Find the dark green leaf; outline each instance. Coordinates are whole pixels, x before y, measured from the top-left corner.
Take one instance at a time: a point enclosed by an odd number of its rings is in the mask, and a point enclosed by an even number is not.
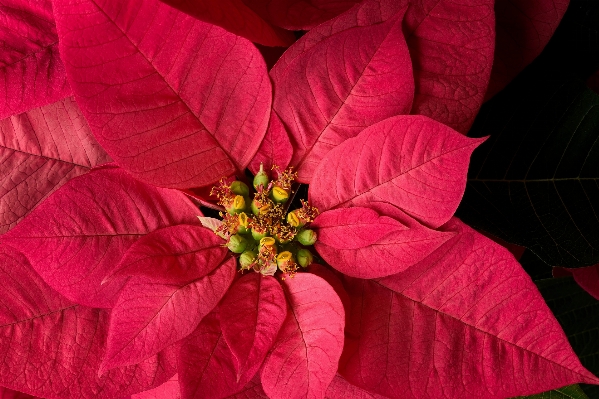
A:
[[[599,96],[588,89],[578,80],[559,81],[540,76],[519,76],[516,83],[498,95],[483,107],[469,135],[476,137],[491,135],[473,154],[469,174],[468,186],[458,214],[465,222],[508,241],[528,247],[548,264],[575,267],[599,263]]]
[[[595,0],[571,0],[569,7],[554,35],[540,57],[532,64],[537,73],[548,72],[566,74],[580,78],[584,80],[598,69],[599,63],[599,2]]]
[[[526,249],[518,261],[519,261],[523,268],[531,277],[534,281],[553,277],[552,272],[552,266],[549,265],[542,260],[535,254],[530,249]]]
[[[528,396],[520,396],[513,399],[589,399],[578,385],[572,385],[534,395]]]
[[[599,214],[596,210],[599,198],[597,153],[599,149],[595,141],[599,133],[599,97],[586,89],[581,79],[585,79],[599,67],[599,2],[595,0],[571,0],[570,5],[555,34],[541,55],[530,65],[501,93],[484,105],[469,134],[473,137],[492,136],[473,155],[467,190],[458,214],[466,222],[510,242],[527,246],[549,264],[572,267],[590,265],[599,262]]]
[[[595,374],[599,374],[599,302],[576,284],[572,278],[561,278],[541,280],[536,283],[545,300],[559,322],[568,338],[570,343],[581,362],[587,369]],[[599,386],[583,385],[580,386],[590,398],[599,398]]]

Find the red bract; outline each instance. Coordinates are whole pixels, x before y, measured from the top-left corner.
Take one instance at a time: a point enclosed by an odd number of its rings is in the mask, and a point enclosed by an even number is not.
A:
[[[0,37],[2,48],[0,55],[0,72],[3,88],[2,98],[0,102],[0,119],[29,110],[29,109],[57,101],[71,94],[71,90],[67,81],[63,63],[58,54],[58,39],[52,13],[52,4],[50,0],[43,0],[32,2],[16,0],[6,0],[0,6],[0,22],[3,28]]]
[[[490,98],[502,89],[527,65],[539,55],[553,34],[568,7],[569,0],[496,0],[495,5],[497,24],[497,37],[493,67],[488,89],[486,95],[486,99]]]
[[[349,280],[347,286],[352,297],[353,308],[350,317],[347,336],[356,337],[348,339],[341,374],[351,382],[368,390],[392,398],[441,397],[472,397],[503,398],[533,393],[582,381],[597,383],[598,379],[582,367],[569,345],[567,339],[530,279],[508,251],[454,219],[444,227],[458,234],[427,259],[402,273],[375,281]]]
[[[224,339],[217,310],[204,318],[196,330],[183,341],[180,346],[181,354],[178,366],[180,374],[182,397],[191,399],[200,398],[222,398],[227,397],[243,390],[244,386],[249,382],[246,376],[240,380],[234,366],[235,359]]]
[[[410,55],[403,36],[401,23],[407,6],[406,2],[368,0],[336,18],[321,25],[307,33],[284,54],[271,71],[275,92],[273,108],[289,132],[294,151],[291,164],[297,167],[300,182],[310,182],[314,169],[327,152],[347,139],[356,136],[362,129],[390,116],[408,113],[412,104],[414,85]]]
[[[3,211],[0,217],[0,232],[4,233],[13,227],[52,192],[69,180],[86,172],[95,166],[111,160],[95,140],[73,97],[68,97],[53,103],[4,119],[0,121],[0,151],[3,162],[2,178],[4,182],[1,189],[0,195]]]
[[[328,20],[347,10],[360,1],[356,0],[281,0],[277,1],[265,0],[243,0],[246,4],[266,19],[276,25],[287,29],[296,30],[308,30],[313,28],[319,24]]]
[[[381,216],[375,211],[369,208],[354,207],[347,209],[338,209],[325,212],[316,219],[312,227],[318,230],[319,237],[315,247],[322,258],[344,274],[354,277],[365,278],[374,278],[386,276],[400,272],[420,261],[447,240],[451,234],[431,230],[417,223],[410,223],[408,216],[399,220],[386,216]],[[403,219],[405,224],[399,221]]]
[[[274,164],[283,169],[287,167],[291,161],[293,154],[293,147],[284,126],[276,113],[272,112],[270,118],[268,130],[256,154],[248,166],[252,173],[256,174],[262,164],[266,170],[270,170]]]
[[[271,25],[257,14],[242,0],[160,0],[183,11],[188,14],[206,22],[220,26],[235,34],[236,34],[258,43],[270,46],[287,46],[294,42],[294,37],[292,33]]]
[[[461,136],[451,129],[426,117],[418,116],[398,116],[386,120],[362,131],[359,136],[337,147],[326,156],[315,171],[310,198],[318,209],[322,211],[336,207],[362,206],[374,201],[386,202],[397,206],[413,217],[432,227],[437,227],[448,221],[455,211],[462,197],[466,183],[466,175],[470,154],[485,139],[472,139]]]
[[[200,22],[155,0],[97,4],[92,1],[76,2],[61,0],[53,3],[59,33],[61,54],[67,65],[67,72],[78,102],[97,139],[116,162],[136,177],[157,186],[183,188],[207,185],[246,167],[257,150],[266,131],[270,111],[271,91],[265,65],[257,49],[248,41],[212,25]],[[158,18],[161,23],[151,23]]]
[[[332,288],[322,279],[310,274],[298,274],[293,280],[284,282],[285,293],[290,305],[287,317],[279,334],[279,338],[273,347],[269,356],[265,361],[261,374],[261,381],[266,394],[272,398],[322,398],[328,386],[334,377],[343,345],[343,329],[345,322],[345,317],[342,304]]]
[[[181,399],[180,388],[177,374],[170,379],[166,382],[158,387],[151,390],[145,391],[131,396],[131,399]]]
[[[142,236],[161,227],[193,221],[196,213],[183,194],[170,190],[151,187],[135,180],[117,167],[105,167],[70,181],[52,196],[42,203],[22,222],[2,237],[3,241],[23,252],[27,256],[33,267],[45,280],[48,284],[71,300],[88,306],[101,307],[113,307],[122,284],[121,280],[101,285],[102,281],[111,274],[129,247]]]
[[[553,267],[553,277],[563,277],[572,276],[577,283],[586,291],[595,298],[599,300],[599,264],[591,266],[573,269],[558,267]]]
[[[238,280],[229,291],[223,300],[220,311],[220,317],[222,324],[223,337],[233,354],[236,361],[236,369],[238,378],[245,375],[254,376],[268,351],[272,346],[287,315],[287,310],[284,293],[279,283],[272,277],[264,277],[256,273],[251,273]]]
[[[0,250],[0,269],[3,299],[0,308],[0,354],[4,360],[0,366],[0,385],[46,398],[101,398],[110,399],[132,394],[152,387],[162,383],[175,373],[175,354],[172,348],[153,356],[135,365],[113,369],[99,376],[98,371],[104,353],[109,317],[109,311],[89,308],[67,300],[49,287],[31,267],[24,256],[8,246],[3,246]]]
[[[404,32],[412,58],[416,88],[412,113],[424,115],[443,123],[464,134],[468,131],[482,103],[492,69],[495,39],[495,18],[493,10],[494,0],[469,0],[457,2],[450,0],[411,0],[404,21]]]
[[[200,321],[215,307],[229,287],[235,275],[235,260],[229,259],[213,271],[209,271],[219,264],[199,263],[199,267],[205,267],[204,276],[185,284],[170,284],[158,283],[150,278],[134,276],[124,286],[112,311],[105,358],[100,371],[124,365],[136,364],[185,337],[195,330]]]
[[[4,116],[25,112],[0,122],[1,143],[15,170],[5,172],[3,226],[5,233],[0,239],[0,355],[0,385],[45,398],[245,398],[426,398],[502,397],[539,392],[575,382],[597,383],[597,379],[581,366],[532,283],[507,251],[451,218],[463,195],[470,154],[483,141],[463,136],[480,106],[490,73],[494,42],[492,1],[406,0],[366,0],[344,12],[354,1],[296,0],[167,1],[188,14],[157,1],[53,0],[56,30],[49,2],[2,6],[7,58]],[[247,168],[258,172],[261,162],[269,173],[274,165],[296,167],[303,182],[311,182],[308,196],[321,213],[311,224],[316,262],[303,269],[281,257],[281,271],[271,276],[237,273],[238,257],[226,249],[229,231],[217,234],[203,226],[214,227],[178,188],[205,194],[222,177],[224,189]],[[271,26],[315,27],[289,48],[271,71],[275,98],[263,59],[251,42],[193,17],[215,22],[264,44],[289,44],[292,34]],[[270,252],[265,252],[266,271],[277,269]],[[97,166],[109,160],[92,135],[117,164]],[[61,60],[56,55],[57,30],[60,40]],[[277,230],[279,242],[290,231]]]

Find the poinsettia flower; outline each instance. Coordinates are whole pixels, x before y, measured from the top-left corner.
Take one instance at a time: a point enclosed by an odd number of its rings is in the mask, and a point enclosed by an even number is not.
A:
[[[1,238],[0,254],[3,291],[0,385],[48,398],[107,398],[137,394],[142,398],[160,394],[216,398],[242,393],[259,397],[501,397],[532,393],[575,382],[597,383],[597,379],[582,367],[535,288],[510,254],[452,217],[463,193],[469,156],[481,140],[468,139],[446,125],[465,131],[480,104],[491,68],[493,3],[455,8],[442,4],[432,13],[427,2],[366,1],[304,35],[272,71],[275,93],[274,112],[270,105],[271,89],[264,62],[252,44],[219,28],[200,22],[155,1],[106,2],[57,0],[53,2],[62,61],[77,102],[94,136],[116,163],[98,167],[63,184]],[[320,212],[299,242],[328,264],[302,267],[298,250],[241,276],[243,241],[220,237],[197,221],[200,212],[178,189],[211,185],[222,178],[241,177],[246,166],[278,164],[297,166],[302,182],[310,181],[309,204]],[[473,67],[438,68],[448,59],[472,52],[459,34],[442,43],[438,34],[453,20],[462,23],[452,33],[476,32],[480,61]],[[347,51],[343,66],[326,71],[321,65],[340,50]],[[247,202],[235,195],[232,211],[247,210]],[[474,90],[456,98],[461,83]],[[285,186],[271,195],[285,198]],[[43,38],[42,47],[56,44]],[[438,82],[453,90],[439,90]],[[397,116],[409,112],[427,115]]]

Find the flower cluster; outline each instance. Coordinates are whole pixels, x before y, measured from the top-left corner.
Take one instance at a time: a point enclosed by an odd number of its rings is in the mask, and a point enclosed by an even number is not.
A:
[[[218,204],[226,209],[226,213],[221,212],[222,224],[215,228],[215,234],[226,240],[226,246],[232,252],[239,255],[239,263],[241,270],[252,270],[263,275],[273,276],[278,269],[282,274],[282,279],[294,276],[299,267],[306,268],[314,261],[313,255],[307,247],[314,245],[317,239],[317,233],[308,227],[318,214],[318,210],[302,199],[300,208],[289,211],[290,198],[293,182],[297,176],[292,167],[281,171],[278,166],[272,166],[278,177],[271,181],[262,164],[253,181],[254,194],[251,200],[249,186],[241,181],[235,180],[228,184],[224,178],[211,191],[211,195],[218,198]]]
[[[92,0],[13,1],[1,8],[3,56],[0,60],[5,102],[0,104],[3,171],[2,234],[0,238],[0,386],[51,399],[111,399],[117,397],[232,398],[239,394],[263,398],[500,398],[534,393],[576,382],[597,383],[598,379],[581,365],[535,286],[510,253],[453,217],[463,195],[471,153],[485,140],[465,137],[481,105],[493,70],[496,23],[494,1],[322,0],[323,7],[296,7],[295,2],[224,2],[137,0],[100,2]],[[232,30],[263,44],[289,46],[270,71],[258,47]],[[199,215],[198,203],[221,210],[219,219]],[[298,184],[309,184],[309,200],[296,198]],[[298,41],[288,29],[304,31]],[[249,170],[254,176],[251,185],[245,178]]]

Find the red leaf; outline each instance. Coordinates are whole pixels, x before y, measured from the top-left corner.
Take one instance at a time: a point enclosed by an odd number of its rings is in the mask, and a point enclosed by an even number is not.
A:
[[[0,120],[59,100],[71,94],[71,89],[67,81],[64,66],[60,58],[58,50],[58,39],[52,11],[52,0],[42,0],[33,2],[18,0],[4,0],[0,6],[0,40],[2,47],[0,54],[0,78],[2,89],[0,105]]]
[[[371,393],[353,385],[348,382],[341,376],[337,374],[327,389],[325,396],[326,399],[385,399],[383,396]]]
[[[317,165],[327,152],[344,141],[355,136],[365,127],[391,116],[408,113],[412,104],[414,84],[410,56],[402,33],[401,22],[406,6],[406,1],[388,0],[367,0],[360,5],[310,31],[288,49],[271,71],[275,92],[273,108],[289,132],[294,151],[291,164],[298,168],[299,182],[308,183]]]
[[[350,383],[391,398],[452,397],[503,398],[540,392],[579,382],[598,383],[598,379],[582,367],[562,330],[531,280],[507,250],[454,219],[446,227],[459,233],[428,258],[404,272],[375,281],[355,280],[347,285],[353,300],[349,332],[359,339],[347,347],[341,373]]]
[[[33,396],[20,392],[1,387],[0,388],[0,399],[35,399],[38,397]]]
[[[462,133],[467,133],[482,103],[487,87],[492,68],[495,38],[494,0],[469,0],[458,2],[451,0],[410,0],[410,6],[404,19],[404,31],[413,63],[416,91],[411,114],[419,114],[427,116],[449,126]]]
[[[333,248],[343,250],[364,248],[377,242],[388,235],[408,230],[408,228],[396,220],[386,216],[379,216],[378,213],[368,208],[355,207],[350,209],[345,208],[327,211],[319,215],[311,226],[318,229],[318,242]]]
[[[495,4],[496,22],[496,42],[494,62],[488,88],[485,99],[489,99],[506,86],[512,79],[538,56],[551,38],[567,9],[570,0],[497,0]]]
[[[242,390],[235,394],[227,397],[227,399],[269,399],[264,392],[260,383],[259,374],[258,374],[250,381],[246,385]]]
[[[265,170],[270,170],[273,165],[280,167],[283,171],[289,164],[293,154],[293,148],[289,138],[288,134],[276,113],[272,111],[269,123],[269,127],[265,136],[255,156],[252,160],[248,167],[255,176],[260,168],[260,164],[263,164]]]
[[[192,333],[204,317],[213,310],[225,293],[234,279],[236,271],[236,260],[232,257],[209,274],[215,265],[198,265],[205,272],[203,277],[184,285],[157,283],[146,277],[133,277],[124,286],[112,311],[107,346],[107,352],[101,367],[101,371],[125,365],[136,364],[154,355],[163,349]]]
[[[516,260],[520,259],[527,247],[520,246],[516,244],[510,243],[502,239],[491,234],[481,230],[480,231],[476,230],[481,234],[504,247],[510,251],[514,256]]]
[[[292,278],[284,281],[285,294],[290,305],[287,317],[271,352],[264,363],[261,375],[261,379],[264,391],[270,398],[323,398],[328,386],[335,376],[343,344],[344,313],[342,304],[335,292],[323,279],[309,273],[301,273]]]
[[[292,33],[271,25],[265,21],[241,0],[161,0],[164,2],[200,20],[220,26],[235,34],[246,38],[252,41],[268,46],[288,46],[296,40]]]
[[[595,298],[599,300],[599,265],[593,265],[593,266],[571,269],[569,268],[553,267],[553,277],[563,277],[572,276],[579,286],[582,288]]]
[[[49,285],[71,300],[88,306],[103,307],[112,307],[121,284],[106,284],[102,286],[101,282],[111,273],[129,247],[142,236],[159,228],[182,223],[193,223],[198,211],[182,194],[174,190],[155,188],[136,181],[120,169],[113,167],[103,167],[71,180],[49,197],[16,226],[2,237],[4,241],[25,253],[35,269]]]
[[[4,245],[0,250],[0,290],[2,297],[0,304],[0,355],[3,360],[0,366],[0,385],[45,398],[76,399],[110,399],[122,397],[160,385],[175,373],[175,360],[172,351],[166,351],[139,364],[112,370],[99,377],[97,373],[104,351],[110,313],[104,310],[89,308],[72,303],[51,289],[29,266],[26,257]]]
[[[224,339],[218,316],[218,311],[216,310],[205,317],[195,331],[182,341],[178,365],[180,376],[182,399],[198,399],[202,398],[218,399],[228,397],[242,391],[248,380],[244,376],[242,380],[237,381],[237,373],[235,369],[235,359]]]
[[[0,121],[0,157],[2,164],[2,186],[0,190],[0,234],[8,231],[49,195],[69,180],[86,172],[95,166],[111,160],[95,140],[77,105],[72,98],[66,98],[59,101]]]
[[[236,359],[236,368],[238,377],[245,375],[249,379],[255,375],[272,345],[287,315],[287,306],[285,296],[281,287],[275,278],[254,273],[250,273],[237,281],[228,292],[221,303],[219,316],[224,339]]]
[[[178,376],[176,373],[173,377],[161,385],[153,389],[136,394],[131,396],[131,399],[181,399],[180,388],[178,380]]]
[[[306,270],[311,273],[323,279],[332,287],[342,303],[346,315],[349,312],[351,304],[349,296],[344,287],[342,283],[334,272],[327,267],[316,263],[312,263],[312,264],[308,266]]]
[[[310,191],[311,201],[321,212],[335,207],[366,206],[373,201],[386,202],[396,205],[411,216],[431,227],[437,227],[448,221],[455,211],[462,197],[465,187],[470,154],[485,139],[472,139],[464,137],[453,130],[424,116],[397,116],[378,123],[365,130],[357,137],[335,148],[323,160],[315,172]]]
[[[246,167],[255,154],[266,131],[271,106],[271,86],[264,61],[252,43],[212,25],[198,21],[156,0],[138,0],[98,5],[91,0],[80,1],[56,0],[55,4],[61,51],[76,98],[97,139],[116,162],[136,177],[157,186],[187,188],[207,185]]]
[[[318,239],[314,246],[321,257],[330,265],[344,274],[354,277],[365,278],[374,278],[386,276],[400,272],[422,260],[450,238],[453,234],[431,230],[414,222],[409,226],[391,217],[381,216],[374,210],[367,208],[356,207],[338,209],[327,211],[319,215],[311,226],[318,232]]]
[[[223,246],[224,241],[209,230],[201,226],[183,225],[177,225],[163,228],[150,233],[136,241],[127,251],[111,276],[104,281],[109,280],[114,277],[145,276],[155,283],[173,284],[186,283],[204,276],[212,270],[223,261],[228,252]]]
[[[243,0],[246,4],[260,15],[275,25],[291,30],[309,30],[349,9],[360,1],[356,0],[281,0],[277,1],[263,0]]]

